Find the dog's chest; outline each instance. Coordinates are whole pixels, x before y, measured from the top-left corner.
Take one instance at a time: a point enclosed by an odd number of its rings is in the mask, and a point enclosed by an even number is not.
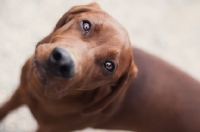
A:
[[[70,102],[64,102],[66,103],[60,102],[55,102],[47,101],[43,102],[34,98],[30,98],[30,95],[28,99],[26,99],[26,102],[32,114],[35,118],[37,121],[39,126],[42,127],[43,127],[49,130],[56,131],[61,131],[59,130],[55,130],[55,128],[58,128],[64,130],[73,130],[82,129],[86,127],[91,127],[95,125],[95,122],[102,120],[104,118],[100,115],[90,116],[82,116],[81,111],[81,109],[77,109],[77,107],[81,108],[80,105],[77,104],[77,106],[73,103],[70,105]]]

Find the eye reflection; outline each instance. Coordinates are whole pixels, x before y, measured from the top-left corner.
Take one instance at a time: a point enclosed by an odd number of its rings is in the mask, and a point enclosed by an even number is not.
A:
[[[91,23],[89,21],[85,20],[84,20],[82,24],[83,30],[87,32],[91,29]]]
[[[115,67],[113,63],[114,62],[106,61],[104,64],[104,66],[108,71],[113,72],[113,71]]]

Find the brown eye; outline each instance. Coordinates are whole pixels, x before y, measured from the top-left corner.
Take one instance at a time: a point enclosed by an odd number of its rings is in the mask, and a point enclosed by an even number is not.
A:
[[[91,29],[91,23],[89,21],[85,20],[84,20],[82,24],[83,30],[87,32]]]
[[[107,60],[104,64],[104,66],[108,71],[113,72],[113,71],[115,68],[114,64],[112,62],[108,61]]]

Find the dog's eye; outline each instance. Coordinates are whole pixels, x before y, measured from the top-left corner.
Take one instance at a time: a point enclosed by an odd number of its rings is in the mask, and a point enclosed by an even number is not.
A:
[[[113,72],[114,68],[115,70],[115,64],[114,66],[113,62],[107,61],[104,63],[104,66],[108,71]]]
[[[82,23],[83,30],[87,32],[91,29],[91,23],[88,21],[86,20],[85,19]]]

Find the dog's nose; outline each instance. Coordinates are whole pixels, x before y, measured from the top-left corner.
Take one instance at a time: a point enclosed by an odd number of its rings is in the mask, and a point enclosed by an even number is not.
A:
[[[57,47],[54,49],[53,50],[50,55],[49,62],[50,68],[53,72],[54,73],[58,76],[64,78],[70,78],[74,76],[75,74],[75,65],[73,60],[72,57],[71,57],[69,52],[65,49],[61,47]]]

